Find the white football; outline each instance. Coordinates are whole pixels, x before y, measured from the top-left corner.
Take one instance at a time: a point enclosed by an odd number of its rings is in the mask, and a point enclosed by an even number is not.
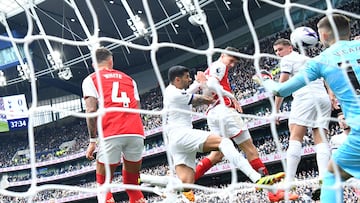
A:
[[[304,47],[310,47],[315,46],[318,42],[318,36],[317,34],[312,28],[308,27],[299,27],[295,29],[293,29],[295,30],[291,33],[290,38],[291,43],[295,46],[300,46],[300,44]]]

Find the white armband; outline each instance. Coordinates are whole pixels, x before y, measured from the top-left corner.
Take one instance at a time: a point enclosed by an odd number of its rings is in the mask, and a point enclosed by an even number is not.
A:
[[[94,143],[98,142],[98,138],[90,138],[89,142],[90,140],[90,143],[96,142]]]

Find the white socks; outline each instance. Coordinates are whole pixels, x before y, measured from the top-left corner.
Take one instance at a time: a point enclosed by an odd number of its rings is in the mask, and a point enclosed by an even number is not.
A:
[[[286,182],[290,182],[294,181],[295,176],[298,166],[299,163],[301,159],[302,143],[298,141],[294,140],[289,140],[289,146],[286,155],[286,173],[285,180]]]
[[[260,174],[253,169],[247,159],[244,158],[234,146],[230,139],[226,138],[223,138],[219,146],[220,151],[224,154],[225,158],[229,160],[231,164],[238,168],[247,176],[251,179],[251,181],[255,183],[257,181],[261,178],[261,174]]]
[[[288,181],[292,181],[294,180],[298,165],[301,159],[302,145],[302,143],[298,141],[293,140],[289,140],[289,145],[286,156],[287,160],[286,167],[287,168],[286,172],[286,176],[285,180]],[[326,143],[321,143],[316,145],[316,157],[319,173],[319,178],[321,179],[326,171],[327,169],[328,162],[330,158],[330,152],[329,145]]]
[[[326,143],[321,143],[316,145],[316,157],[318,168],[319,173],[319,177],[321,180],[324,174],[327,170],[328,163],[330,158],[330,149],[328,144]]]

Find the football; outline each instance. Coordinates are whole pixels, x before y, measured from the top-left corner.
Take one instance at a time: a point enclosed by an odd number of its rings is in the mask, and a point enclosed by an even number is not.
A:
[[[301,45],[304,47],[311,47],[315,46],[318,42],[318,36],[317,34],[312,28],[308,27],[299,27],[295,29],[294,29],[290,36],[290,40],[293,45],[298,47]]]

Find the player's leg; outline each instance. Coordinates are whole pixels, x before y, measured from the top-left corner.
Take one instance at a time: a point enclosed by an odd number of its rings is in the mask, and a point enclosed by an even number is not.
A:
[[[210,134],[207,139],[203,146],[203,152],[215,150],[220,150],[224,154],[225,158],[229,160],[231,164],[232,164],[243,172],[247,176],[249,177],[251,181],[260,185],[271,185],[277,182],[284,177],[284,173],[280,173],[272,175],[262,177],[261,174],[254,170],[246,159],[239,152],[235,147],[233,143],[230,139],[221,137],[217,135]]]
[[[246,159],[239,152],[235,147],[230,139],[221,137],[217,135],[212,134],[210,135],[209,135],[207,139],[203,145],[203,152],[207,152],[215,150],[219,150],[224,154],[225,158],[229,160],[232,164],[238,168],[254,182],[256,182],[261,178],[261,174],[260,174],[254,170]]]
[[[123,144],[123,170],[122,168],[123,183],[126,184],[138,185],[139,183],[138,181],[140,177],[139,170],[140,172],[142,161],[142,154],[143,150],[144,142],[143,138],[139,137],[125,137],[120,140]],[[130,203],[141,203],[145,202],[143,194],[140,190],[133,190],[125,189],[126,193],[128,194]]]
[[[249,162],[253,169],[254,169],[263,175],[269,175],[268,171],[266,167],[259,157],[259,155],[257,149],[253,143],[249,132],[244,130],[243,135],[242,135],[233,139],[235,143],[241,143],[237,145],[244,151]],[[271,203],[272,202],[277,202],[284,199],[285,198],[285,194],[284,190],[279,190],[275,192],[275,193],[271,191],[268,192],[268,197]],[[298,194],[289,194],[288,197],[289,200],[294,200],[298,198]]]
[[[313,136],[316,149],[316,157],[319,174],[319,178],[322,179],[322,178],[325,173],[327,169],[328,163],[330,159],[330,150],[329,145],[327,141],[322,139],[321,133],[319,128],[315,128],[317,129],[313,129]],[[322,131],[325,133],[328,131],[325,129]]]
[[[199,162],[196,167],[195,174],[195,181],[196,181],[206,173],[211,167],[217,163],[221,162],[224,155],[219,151],[211,151],[210,154],[201,160]],[[219,124],[219,120],[217,115],[221,112],[220,105],[219,105],[208,111],[207,123],[211,132],[214,134],[219,135],[221,134],[221,130]]]
[[[356,143],[360,143],[359,131],[352,129],[352,130],[343,144],[333,153],[330,161],[328,167],[328,171],[324,174],[322,187],[321,188],[321,194],[320,198],[321,202],[330,202],[328,203],[337,202],[343,202],[343,188],[339,183],[353,177],[360,179],[360,146]],[[336,166],[338,169],[340,177],[336,178]],[[339,186],[335,188],[334,186]]]
[[[224,155],[219,151],[211,151],[209,155],[204,158],[200,160],[196,167],[195,176],[195,181],[196,181],[206,173],[211,167],[217,163],[221,162]]]
[[[342,186],[336,189],[335,189],[330,188],[333,187],[336,183],[337,179],[334,173],[334,168],[332,167],[336,167],[334,162],[331,159],[329,162],[329,170],[324,173],[321,188],[321,192],[320,201],[325,203],[330,203],[343,202],[343,190]],[[340,177],[339,177],[340,179],[342,178]]]
[[[261,176],[250,164],[239,152],[235,147],[229,137],[237,144],[245,141],[251,138],[250,134],[249,134],[245,124],[242,119],[240,114],[233,108],[226,107],[221,105],[218,105],[208,113],[208,124],[211,132],[217,132],[224,137],[225,137],[221,144],[219,144],[219,148],[226,158],[242,171],[254,182],[261,182],[261,184],[272,184],[282,178],[284,174],[282,173],[276,174],[272,176],[265,177],[259,181],[259,174],[261,178]],[[256,147],[254,145],[257,156]]]
[[[242,135],[234,138],[233,139],[235,143],[238,143],[238,146],[242,149],[246,156],[249,162],[253,169],[257,171],[264,176],[269,174],[267,169],[266,167],[259,157],[259,154],[257,149],[253,143],[250,134],[248,130],[245,130]],[[284,199],[285,194],[283,190],[279,190],[275,192],[275,193],[271,191],[268,192],[268,197],[271,203],[272,202],[277,202]]]
[[[286,175],[285,180],[288,184],[294,180],[298,165],[301,159],[302,144],[303,138],[305,134],[307,131],[307,127],[298,125],[296,124],[290,124],[289,126],[290,132],[289,145],[286,154],[287,161],[286,162]]]
[[[175,166],[175,170],[178,178],[184,183],[193,183],[195,182],[194,177],[195,172],[193,168],[190,167],[185,164],[179,164]],[[183,195],[191,202],[195,202],[195,196],[192,190],[188,188],[184,188],[183,191]]]
[[[236,144],[240,146],[245,153],[248,160],[253,168],[257,171],[266,176],[268,173],[265,166],[259,158],[258,152],[255,146],[253,145],[250,134],[245,125],[242,119],[240,114],[233,108],[218,105],[208,113],[208,125],[212,133],[224,136],[224,137],[231,138]],[[218,163],[213,160],[220,161],[221,156],[215,156],[220,153],[211,152],[211,157],[206,157],[210,159],[211,163]],[[220,114],[222,116],[216,116]]]
[[[180,130],[171,130],[167,132],[168,136],[168,148],[173,160],[175,167],[177,177],[184,183],[194,183],[194,179],[196,163],[195,161],[197,152],[202,152],[203,144],[209,136],[209,132],[200,130],[192,129],[184,129]],[[183,188],[183,194],[189,201],[194,202],[195,198],[193,191],[187,188]]]
[[[233,108],[225,108],[226,115],[223,119],[224,125],[224,136],[230,138],[242,149],[246,156],[251,166],[257,171],[263,175],[268,175],[268,172],[265,166],[259,157],[258,151],[252,141],[251,136],[240,114]]]
[[[105,164],[97,161],[96,168],[96,181],[99,186],[103,185],[105,183],[106,179]],[[101,203],[114,203],[115,201],[110,191],[105,192],[107,193],[99,193],[97,194],[98,202]],[[113,164],[111,165],[110,166],[110,173],[111,171],[110,184],[113,178],[113,175],[116,169],[119,164]]]
[[[290,183],[294,180],[297,169],[301,159],[302,144],[304,135],[307,133],[307,127],[313,127],[316,120],[316,110],[315,103],[313,98],[301,97],[297,96],[299,97],[295,97],[292,103],[292,108],[290,112],[289,119],[289,129],[290,133],[289,144],[286,155],[287,160],[286,163],[286,175],[285,179],[286,183]]]
[[[253,168],[261,174],[263,175],[267,175],[269,174],[267,169],[266,167],[259,157],[259,154],[257,149],[255,145],[254,145],[249,132],[250,131],[247,130],[243,131],[242,135],[232,139],[235,141],[233,142],[238,143],[238,145],[245,154],[247,159],[252,167]]]
[[[113,175],[117,167],[120,163],[121,155],[121,146],[118,146],[118,143],[114,141],[116,139],[110,139],[112,140],[107,139],[100,143],[99,150],[97,156],[96,177],[96,181],[98,185],[102,185],[105,183],[106,179],[106,175],[105,164],[109,164],[110,168],[110,184],[113,178]],[[99,203],[105,203],[103,202],[110,203],[115,202],[113,198],[112,194],[109,190],[105,193],[101,192],[97,194],[98,200]],[[117,149],[120,148],[120,150]]]
[[[326,137],[327,131],[329,124],[329,120],[320,120],[323,119],[330,118],[331,116],[331,102],[328,95],[327,94],[323,96],[318,98],[316,102],[320,109],[320,113],[315,107],[313,113],[317,115],[313,119],[320,122],[316,122],[314,127],[313,128],[313,136],[316,149],[316,157],[318,168],[319,173],[319,177],[321,180],[327,168],[328,163],[330,159],[330,149],[327,138]]]

